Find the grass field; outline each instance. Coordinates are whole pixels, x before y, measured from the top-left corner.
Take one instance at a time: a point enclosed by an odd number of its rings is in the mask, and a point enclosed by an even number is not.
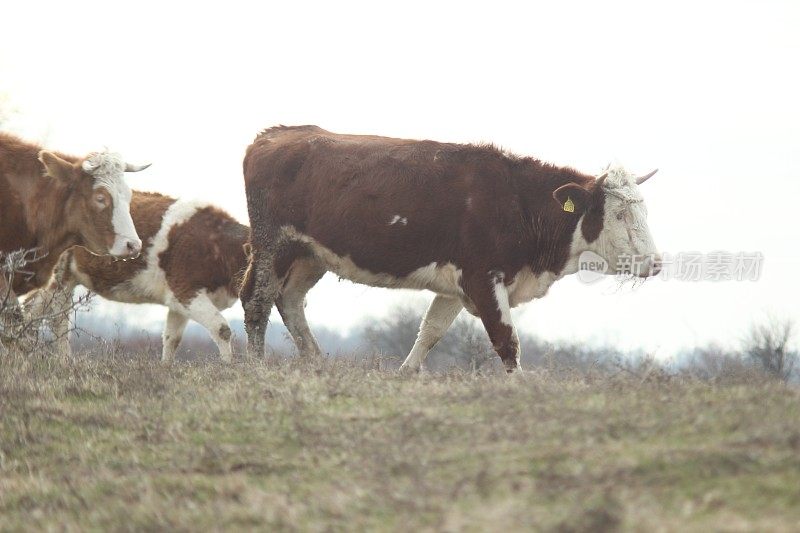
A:
[[[536,370],[513,376],[456,373],[404,377],[376,362],[271,360],[239,363],[229,367],[207,362],[163,366],[149,359],[108,356],[91,359],[5,357],[0,363],[0,530],[190,530],[259,528],[269,530],[555,530],[560,531],[657,530],[800,530],[800,391],[780,383],[756,378],[733,378],[712,383],[655,372],[594,376]]]

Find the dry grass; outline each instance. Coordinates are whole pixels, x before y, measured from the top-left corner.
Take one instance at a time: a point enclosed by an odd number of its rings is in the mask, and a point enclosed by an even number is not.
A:
[[[797,530],[800,526],[800,392],[776,381],[735,379],[711,383],[690,378],[628,372],[609,377],[528,372],[513,377],[459,373],[407,377],[381,368],[377,362],[271,360],[239,363],[229,367],[207,362],[163,366],[146,358],[106,357],[68,361],[46,357],[5,357],[0,364],[0,530],[150,530],[265,529],[276,530],[595,530]]]

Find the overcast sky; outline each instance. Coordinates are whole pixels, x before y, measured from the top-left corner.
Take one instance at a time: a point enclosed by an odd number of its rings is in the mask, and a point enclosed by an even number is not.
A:
[[[81,154],[107,145],[134,162],[153,162],[152,168],[129,178],[133,188],[213,201],[247,222],[240,162],[245,148],[260,129],[276,124],[316,124],[333,131],[464,142],[491,141],[513,151],[594,173],[613,160],[640,174],[659,167],[660,172],[643,187],[655,242],[664,252],[758,251],[764,255],[762,278],[756,282],[686,282],[656,279],[637,287],[619,287],[612,279],[589,286],[569,277],[556,283],[547,297],[514,310],[519,328],[545,338],[614,343],[622,348],[642,347],[662,356],[703,341],[731,343],[740,339],[747,325],[768,313],[800,319],[797,202],[800,184],[800,2],[602,2],[492,3],[438,2],[347,3],[265,2],[257,9],[240,2],[174,5],[167,2],[27,2],[3,6],[0,36],[0,89],[17,111],[5,127],[58,149]],[[358,287],[329,275],[309,294],[307,312],[311,322],[346,330],[406,299],[423,304],[431,294]],[[140,306],[126,313],[143,321],[161,319],[165,313]],[[239,306],[226,315],[241,316]]]

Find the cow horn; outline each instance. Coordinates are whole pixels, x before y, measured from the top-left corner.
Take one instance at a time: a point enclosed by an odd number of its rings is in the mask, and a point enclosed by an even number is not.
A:
[[[601,176],[597,177],[595,183],[595,187],[601,187],[603,184],[608,175],[608,172],[604,172]]]
[[[126,163],[125,172],[138,172],[143,170],[151,166],[151,164],[138,165],[134,165],[130,163]]]
[[[651,177],[657,172],[658,172],[658,168],[649,173],[636,179],[636,184],[639,185],[643,183]]]

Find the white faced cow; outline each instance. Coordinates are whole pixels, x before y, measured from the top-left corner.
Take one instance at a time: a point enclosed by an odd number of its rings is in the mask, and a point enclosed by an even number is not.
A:
[[[135,257],[140,253],[141,244],[129,212],[131,192],[124,179],[124,172],[136,172],[148,167],[126,164],[119,154],[104,152],[96,153],[80,158],[43,150],[39,146],[24,141],[12,135],[0,132],[0,255],[20,250],[34,250],[38,259],[25,266],[26,273],[13,276],[12,287],[5,287],[5,278],[0,278],[0,289],[19,296],[45,284],[49,279],[54,265],[63,251],[72,246],[82,246],[93,254],[127,258]]]
[[[617,167],[598,178],[529,158],[513,156],[492,147],[331,133],[315,126],[277,127],[262,132],[248,149],[244,161],[244,174],[251,228],[252,255],[240,295],[244,306],[249,352],[255,356],[263,354],[266,323],[275,302],[301,353],[319,353],[319,348],[306,323],[303,306],[305,294],[326,271],[371,286],[427,289],[437,293],[423,320],[417,340],[403,366],[418,369],[430,349],[439,340],[463,307],[481,319],[494,347],[510,373],[519,366],[519,345],[509,309],[545,294],[554,281],[578,270],[579,254],[590,250],[606,258],[612,267],[624,265],[623,255],[646,257],[637,274],[645,277],[659,272],[660,260],[648,228],[644,203],[637,187],[653,173],[639,179]]]
[[[220,311],[229,308],[238,298],[239,284],[247,263],[244,246],[249,236],[249,229],[218,208],[205,203],[190,201],[179,201],[159,194],[134,191],[131,206],[131,213],[138,232],[145,242],[141,257],[123,262],[94,255],[80,248],[73,248],[62,255],[49,286],[29,297],[25,307],[32,314],[42,316],[50,304],[62,309],[79,283],[109,300],[130,303],[147,303],[164,305],[169,309],[163,335],[162,361],[172,361],[188,320],[193,319],[205,327],[217,345],[224,361],[231,361],[231,329]],[[60,313],[55,316],[52,326],[62,352],[69,353],[68,330],[68,317]]]

